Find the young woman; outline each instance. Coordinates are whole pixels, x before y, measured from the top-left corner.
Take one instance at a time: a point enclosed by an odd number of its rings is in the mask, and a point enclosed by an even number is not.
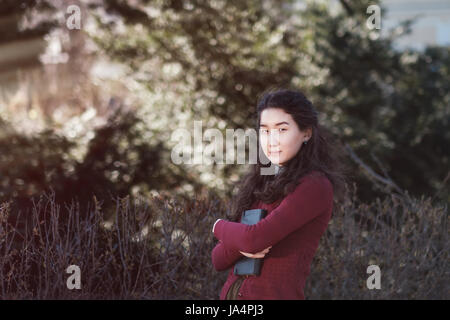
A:
[[[270,161],[269,165],[263,165],[259,159],[240,183],[239,193],[233,197],[231,213],[232,221],[220,219],[213,224],[213,234],[219,241],[212,252],[212,263],[217,271],[231,269],[220,294],[220,299],[305,299],[303,292],[306,279],[310,272],[310,266],[321,237],[325,231],[332,214],[334,197],[341,194],[345,184],[345,177],[341,170],[341,163],[319,124],[316,112],[311,102],[300,91],[284,89],[266,92],[257,102],[257,115],[258,143]],[[243,256],[254,258],[264,258],[259,276],[238,276],[233,273],[234,265]],[[256,224],[251,226],[240,223],[241,214],[246,210],[258,208],[266,209],[268,213],[265,218]],[[273,175],[261,175],[261,168],[273,165],[278,169]]]

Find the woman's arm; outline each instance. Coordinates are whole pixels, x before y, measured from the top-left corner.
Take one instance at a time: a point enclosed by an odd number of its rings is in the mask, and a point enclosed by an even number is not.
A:
[[[221,240],[226,249],[232,251],[241,251],[251,253],[259,252],[268,247],[274,245],[291,233],[325,212],[333,206],[333,188],[331,183],[326,177],[322,176],[316,177],[312,176],[307,178],[297,186],[295,190],[283,199],[279,206],[273,210],[269,215],[254,225],[249,225],[223,220],[219,220],[215,226],[214,233],[217,239]]]
[[[239,251],[226,249],[222,242],[220,240],[219,242],[212,251],[212,261],[214,268],[218,271],[223,271],[228,269],[233,266],[235,262],[243,256]]]

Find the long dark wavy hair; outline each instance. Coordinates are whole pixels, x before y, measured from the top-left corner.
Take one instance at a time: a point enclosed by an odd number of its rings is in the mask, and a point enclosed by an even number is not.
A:
[[[228,215],[232,221],[239,221],[241,213],[249,208],[258,200],[268,204],[280,201],[294,189],[299,184],[302,177],[315,170],[324,173],[332,184],[334,191],[334,201],[343,198],[347,182],[347,167],[341,159],[342,153],[338,143],[332,140],[329,132],[318,124],[318,113],[311,102],[298,90],[277,88],[266,91],[259,98],[257,104],[257,112],[256,131],[259,132],[260,119],[262,111],[268,108],[278,108],[283,110],[291,116],[301,131],[312,128],[312,135],[305,146],[303,145],[297,154],[285,164],[279,174],[273,175],[261,175],[261,167],[269,167],[271,163],[265,165],[261,163],[259,157],[256,164],[251,165],[249,172],[236,184],[237,192],[232,199],[231,209]],[[259,133],[257,140],[260,147]]]

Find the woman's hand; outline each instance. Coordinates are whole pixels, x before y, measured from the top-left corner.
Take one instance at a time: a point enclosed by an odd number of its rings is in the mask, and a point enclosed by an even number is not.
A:
[[[254,254],[248,253],[247,253],[240,251],[239,252],[245,256],[251,258],[264,258],[264,256],[268,253],[272,246],[269,246],[269,247],[260,252]]]
[[[217,219],[213,226],[212,231],[213,234],[214,232],[214,230],[215,226],[219,220],[220,220],[222,219]]]

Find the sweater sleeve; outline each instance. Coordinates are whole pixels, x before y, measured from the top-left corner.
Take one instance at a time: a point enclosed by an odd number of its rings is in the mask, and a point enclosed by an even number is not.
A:
[[[214,268],[218,271],[223,271],[228,269],[233,266],[235,262],[243,256],[242,254],[235,250],[226,249],[222,242],[220,241],[214,248],[212,252],[212,261]]]
[[[333,188],[331,183],[325,176],[311,176],[306,178],[298,185],[294,191],[285,197],[278,207],[271,211],[270,214],[256,224],[250,225],[222,220],[217,223],[215,227],[214,234],[217,239],[221,240],[226,249],[251,253],[257,253],[270,246],[274,245],[291,233],[325,212],[333,205]]]

